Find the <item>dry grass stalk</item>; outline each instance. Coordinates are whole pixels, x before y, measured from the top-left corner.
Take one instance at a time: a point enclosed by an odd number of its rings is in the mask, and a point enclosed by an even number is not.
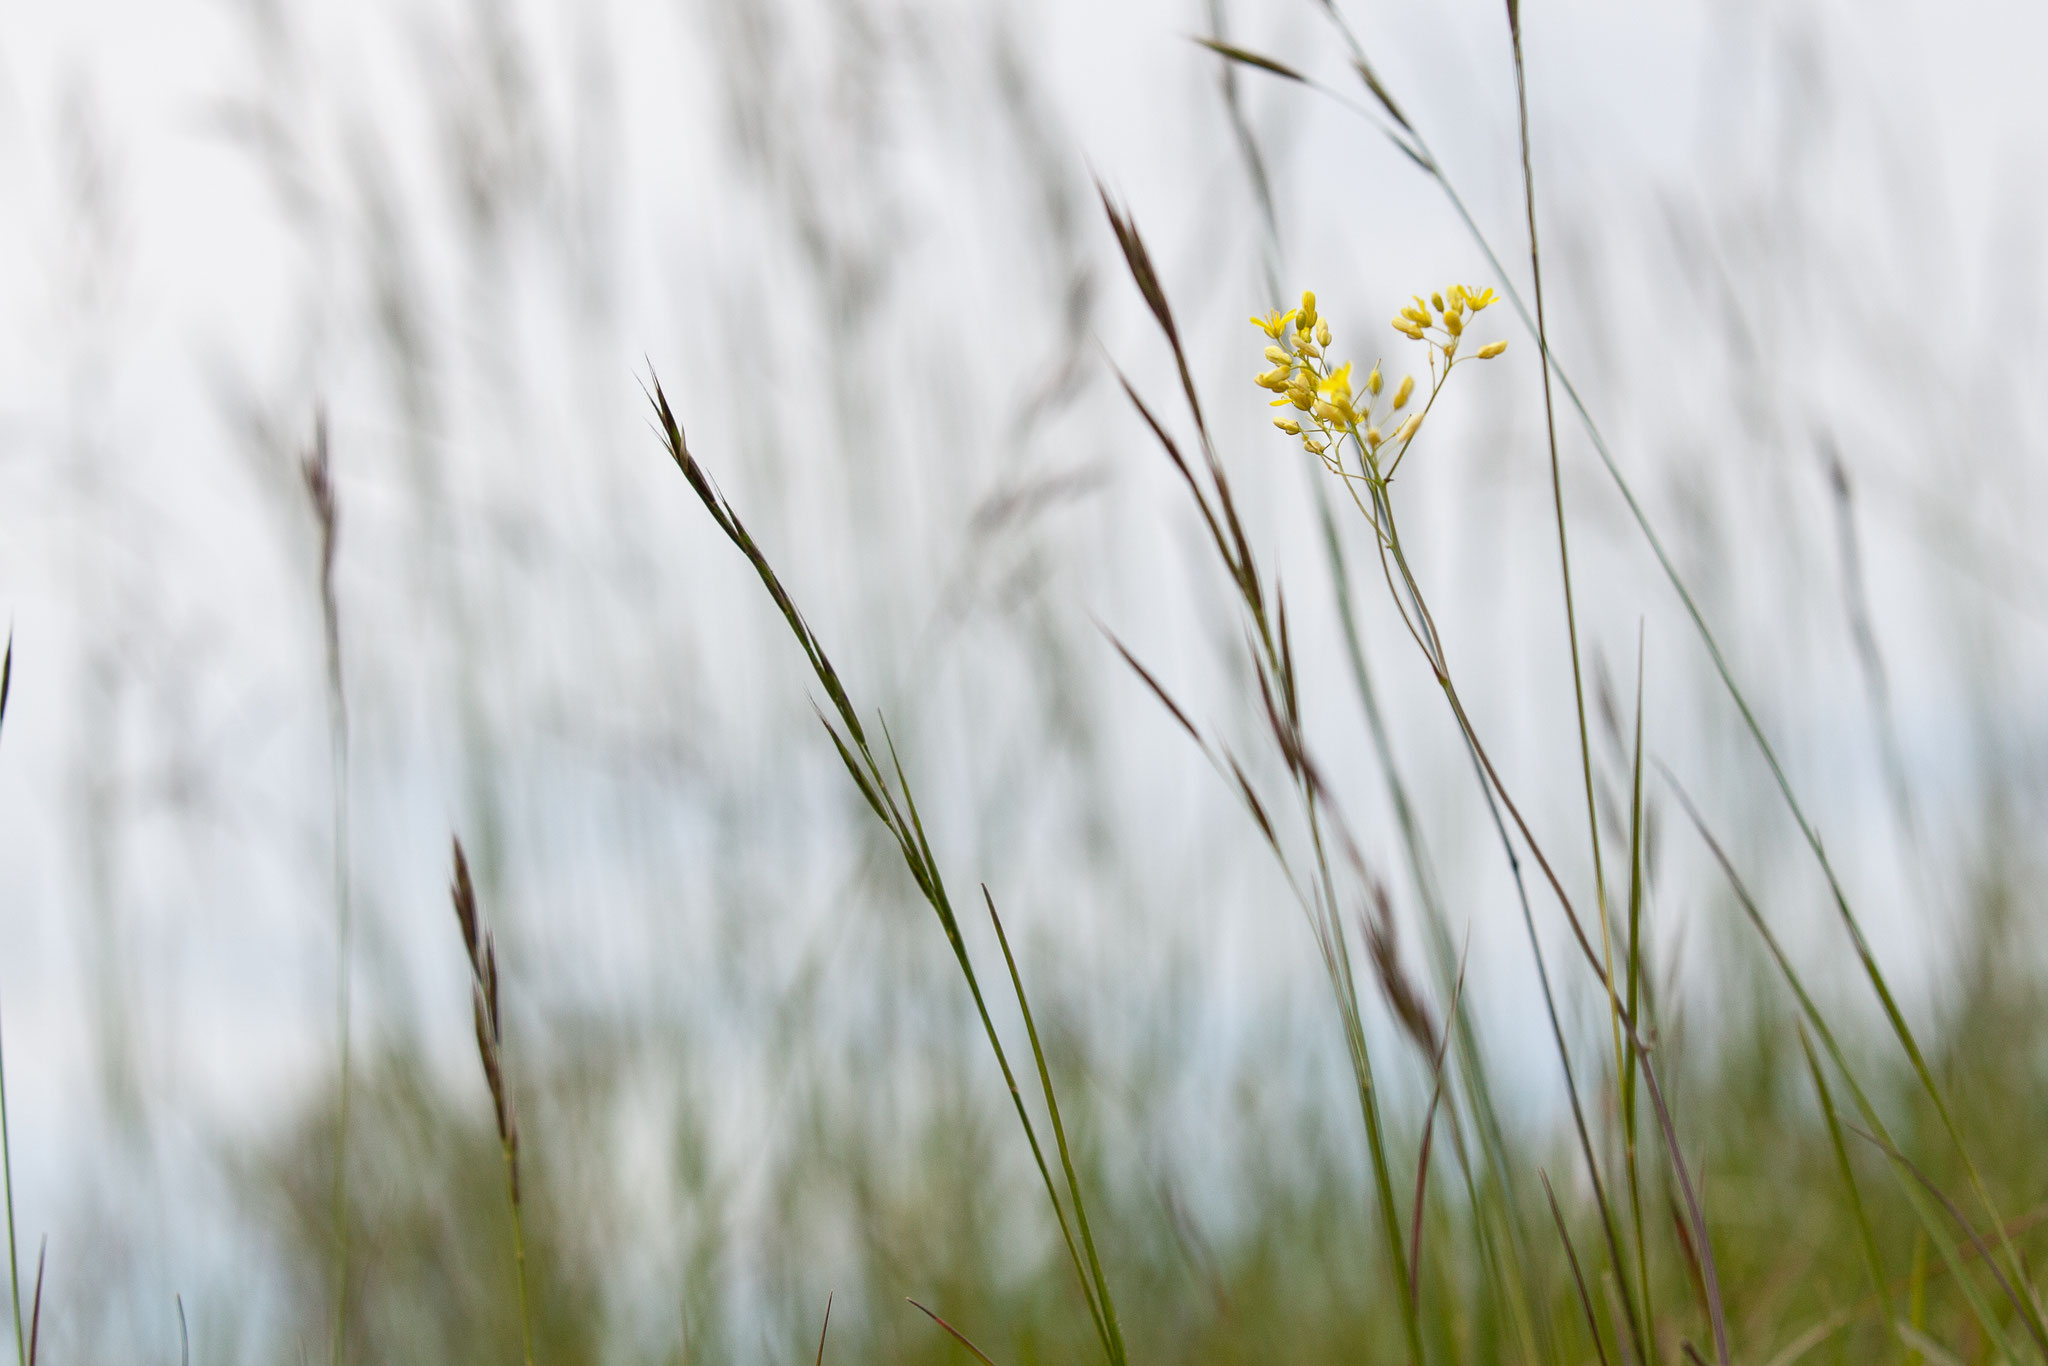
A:
[[[336,936],[336,1019],[338,1056],[337,1105],[330,1203],[334,1242],[334,1322],[330,1353],[333,1366],[341,1366],[345,1353],[348,1302],[350,1226],[347,1199],[347,1151],[352,1085],[352,903],[348,856],[348,725],[344,685],[339,613],[334,578],[338,541],[338,507],[332,478],[327,420],[324,411],[316,416],[312,448],[301,458],[300,473],[318,531],[318,586],[322,616],[331,759],[331,823],[333,896]]]
[[[450,895],[470,965],[474,1026],[480,1061],[491,1096],[506,1178],[512,1225],[525,1365],[532,1366],[534,1358],[523,1227],[518,1128],[502,1065],[502,1023],[494,935],[481,921],[473,884],[459,837],[452,841],[453,867]]]

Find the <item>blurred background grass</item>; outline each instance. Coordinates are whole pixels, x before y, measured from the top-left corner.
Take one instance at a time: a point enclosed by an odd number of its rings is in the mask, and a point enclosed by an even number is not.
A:
[[[1297,913],[1227,793],[1101,639],[1099,618],[1230,739],[1257,733],[1232,616],[1181,494],[1106,373],[1104,350],[1155,392],[1169,377],[1092,200],[1091,167],[1136,207],[1175,298],[1247,518],[1290,593],[1312,727],[1374,861],[1399,869],[1399,835],[1348,680],[1306,472],[1250,396],[1247,314],[1306,284],[1362,339],[1414,289],[1484,267],[1438,198],[1363,122],[1293,86],[1225,72],[1186,37],[1214,31],[1345,84],[1344,59],[1313,5],[962,5],[933,0],[127,5],[23,13],[1,42],[0,589],[19,642],[0,771],[0,973],[21,1226],[51,1233],[45,1359],[170,1358],[182,1294],[198,1360],[310,1359],[331,1335],[336,944],[318,532],[298,471],[324,407],[335,477],[354,921],[351,1359],[505,1361],[519,1350],[502,1187],[445,895],[448,829],[462,833],[500,941],[544,1360],[789,1360],[811,1353],[832,1291],[831,1360],[958,1360],[904,1295],[934,1306],[1005,1363],[1088,1356],[1088,1324],[942,941],[813,726],[798,655],[663,458],[636,381],[652,366],[863,700],[886,710],[950,876],[997,889],[1047,1039],[1135,1356],[1167,1361],[1399,1359],[1344,1058]],[[2041,210],[2026,60],[2043,25],[2022,7],[1802,4],[1531,7],[1525,19],[1555,343],[1650,506],[1810,804],[2007,1216],[2048,1201],[2039,1145],[2044,629]],[[1780,985],[1685,820],[1653,784],[1651,935],[1667,1081],[1704,1184],[1740,1359],[1766,1360],[1869,1292]],[[1527,343],[1433,427],[1402,514],[1483,725],[1574,886],[1590,886],[1552,563],[1538,378]],[[1576,431],[1564,446],[1587,650],[1626,709],[1640,628],[1650,750],[1685,777],[1858,1054],[1900,1142],[1945,1186],[1958,1174],[1861,986],[1813,870],[1695,640]],[[1458,742],[1392,615],[1373,603],[1364,637],[1454,924],[1471,927],[1468,987],[1519,1152],[1586,1211],[1513,894]],[[1496,5],[1349,5],[1380,70],[1505,248],[1521,240],[1512,75]],[[1931,1258],[1868,1150],[1855,1155],[1894,1277]],[[1406,1143],[1428,1084],[1372,1008]],[[1602,1055],[1602,994],[1581,976],[1560,1002],[1586,1068]],[[1234,98],[1270,175],[1280,231],[1270,245],[1229,112]],[[1536,1273],[1562,1343],[1581,1330],[1554,1246]],[[1815,1346],[1813,1361],[1898,1350],[1866,1319]],[[1968,1315],[1937,1292],[1928,1333],[1977,1361]],[[1394,881],[1404,954],[1423,962],[1412,888]],[[1625,808],[1626,754],[1597,752],[1610,803]]]

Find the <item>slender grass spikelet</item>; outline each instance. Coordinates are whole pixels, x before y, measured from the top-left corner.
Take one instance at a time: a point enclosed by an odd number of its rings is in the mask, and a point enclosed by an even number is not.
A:
[[[533,1335],[527,1277],[519,1162],[519,1129],[504,1073],[502,1022],[494,934],[481,920],[472,879],[460,838],[452,840],[453,862],[450,897],[470,965],[474,1027],[480,1062],[491,1095],[510,1208],[525,1366],[534,1366]]]

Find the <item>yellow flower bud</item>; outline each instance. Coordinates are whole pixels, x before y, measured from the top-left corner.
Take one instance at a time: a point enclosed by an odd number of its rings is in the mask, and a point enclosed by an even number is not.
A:
[[[1466,299],[1466,290],[1464,286],[1455,284],[1448,290],[1451,307],[1455,309],[1463,307]]]
[[[1301,430],[1300,425],[1293,419],[1285,416],[1274,419],[1274,425],[1283,432],[1290,435],[1299,435]]]
[[[1447,362],[1453,358],[1458,345],[1458,339],[1454,337],[1442,344],[1441,350]]]
[[[1282,366],[1259,375],[1255,382],[1261,387],[1277,392],[1288,387],[1291,373],[1288,367]]]
[[[1439,312],[1444,311],[1445,307],[1444,299],[1441,293],[1433,293],[1431,297],[1431,302],[1434,308]]]
[[[1409,318],[1404,316],[1393,319],[1391,324],[1394,329],[1413,340],[1420,340],[1423,334],[1421,328]]]
[[[1323,455],[1327,449],[1327,443],[1317,439],[1304,437],[1304,446],[1310,452],[1319,456]]]
[[[1507,347],[1507,342],[1503,340],[1497,340],[1481,347],[1476,353],[1478,359],[1491,359],[1503,353]]]
[[[1454,338],[1462,335],[1463,320],[1460,314],[1453,312],[1446,312],[1444,319],[1444,327]]]
[[[1331,343],[1332,333],[1328,322],[1325,318],[1319,320],[1316,325],[1315,332],[1316,341],[1321,346],[1327,347]]]
[[[1408,420],[1396,433],[1396,440],[1402,443],[1404,447],[1413,440],[1418,431],[1423,416],[1419,413],[1411,416]]]
[[[1427,310],[1410,305],[1402,310],[1402,316],[1421,327],[1429,326],[1433,318]]]
[[[1314,417],[1327,424],[1342,425],[1343,416],[1340,410],[1330,401],[1319,400],[1313,403],[1311,411]]]
[[[1412,394],[1414,387],[1414,379],[1412,375],[1405,377],[1396,392],[1392,407],[1397,410],[1405,406]]]
[[[1382,434],[1377,427],[1368,427],[1364,434],[1364,439],[1369,449],[1377,449],[1383,442]]]
[[[1316,301],[1313,291],[1304,291],[1301,300],[1298,326],[1305,330],[1313,326],[1317,320]]]
[[[1264,350],[1264,356],[1272,364],[1278,366],[1291,366],[1291,357],[1284,349],[1276,345],[1269,345]]]
[[[1313,392],[1304,386],[1297,385],[1287,390],[1287,398],[1293,403],[1295,407],[1303,411],[1309,411],[1315,402]]]
[[[1369,374],[1366,384],[1367,389],[1370,394],[1376,396],[1380,393],[1383,386],[1383,381],[1380,371],[1376,368]]]

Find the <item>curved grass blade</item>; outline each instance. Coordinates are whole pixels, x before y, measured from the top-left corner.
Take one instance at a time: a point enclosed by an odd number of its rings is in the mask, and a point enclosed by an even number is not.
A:
[[[1894,1162],[1901,1165],[1942,1207],[1969,1241],[2024,1324],[2032,1328],[2032,1319],[2023,1307],[2022,1296],[2006,1278],[1980,1236],[1955,1204],[1912,1159],[1899,1150],[1888,1138],[1882,1139],[1854,1126],[1848,1126],[1851,1131],[1886,1153]],[[2035,1340],[2044,1357],[2048,1359],[2048,1336],[2037,1336]]]
[[[1808,1024],[1842,1077],[1856,1108],[1871,1132],[1890,1143],[1890,1134],[1854,1074],[1832,1031],[1722,846],[1712,833],[1690,795],[1668,767],[1659,762],[1659,768],[1699,835],[1720,867],[1742,910],[1766,947],[1792,991]],[[1958,1248],[1917,1183],[1908,1177],[1897,1161],[1891,1166],[1905,1196],[1942,1257],[1971,1310],[1994,1344],[2011,1360],[2019,1356],[2004,1329],[1963,1270]],[[2004,1229],[2000,1229],[2001,1240],[2010,1245]]]
[[[1598,1321],[1575,1248],[1565,1224],[1546,1173],[1539,1169],[1539,1175],[1557,1231],[1565,1249],[1578,1295],[1597,1357],[1603,1366],[1608,1366],[1608,1359]]]
[[[906,1297],[905,1301],[923,1313],[985,1366],[995,1366],[994,1362],[961,1332],[939,1315],[914,1299]]]
[[[689,449],[681,427],[657,379],[648,395],[670,456],[720,531],[747,559],[786,622],[837,713],[838,726],[821,714],[821,720],[852,780],[895,843],[916,886],[941,923],[1007,1087],[1076,1274],[1096,1332],[1110,1366],[1126,1366],[1127,1354],[1107,1285],[1086,1230],[1086,1217],[1077,1180],[1068,1187],[1076,1205],[1071,1222],[990,1012],[905,773],[884,723],[881,729],[891,767],[883,769],[840,678],[812,630],[742,521]],[[1075,1223],[1082,1225],[1087,1257],[1075,1237]]]
[[[1074,1211],[1098,1297],[1105,1309],[1110,1330],[1121,1342],[1120,1330],[1085,1211],[1085,1204],[1046,1059],[1017,965],[988,887],[984,884],[981,889],[1013,986],[1026,1028]]]
[[[27,1353],[27,1366],[35,1366],[38,1359],[39,1347],[40,1314],[47,1249],[47,1235],[40,1241],[31,1315]]]
[[[1453,1032],[1450,1020],[1456,1016],[1464,983],[1466,963],[1462,955],[1440,1043],[1434,1059],[1432,1090],[1419,1147],[1409,1249],[1410,1282],[1409,1293],[1411,1303],[1419,1304],[1422,1230],[1425,1198],[1435,1120],[1443,1094],[1446,1056]]]
[[[1639,624],[1637,684],[1631,783],[1628,913],[1627,1010],[1630,1019],[1639,1019],[1642,951],[1642,914],[1646,897],[1646,885],[1643,842],[1644,818],[1643,793],[1643,635]],[[1649,1272],[1637,1147],[1636,1060],[1629,1056],[1620,1075],[1621,1120],[1644,1320],[1647,1327],[1647,1366],[1658,1366],[1653,1291]]]
[[[1884,1274],[1882,1259],[1860,1192],[1843,1136],[1843,1127],[1805,1023],[1801,1020],[1798,1033],[1801,1046],[1828,1131],[1832,1150],[1848,1196],[1882,1319],[1889,1327],[1896,1325]]]
[[[22,1366],[30,1366],[29,1346],[24,1335],[18,1268],[18,1250],[11,1166],[11,1145],[6,1098],[4,1052],[4,1038],[0,1038],[0,1171],[4,1171],[9,1266],[13,1319],[17,1341],[18,1360]],[[10,629],[4,657],[0,657],[0,726],[4,726],[7,702],[11,687],[13,637]]]

